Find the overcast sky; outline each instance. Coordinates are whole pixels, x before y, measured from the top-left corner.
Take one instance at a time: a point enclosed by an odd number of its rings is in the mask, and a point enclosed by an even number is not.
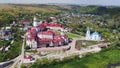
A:
[[[75,4],[79,4],[92,5],[111,5],[120,6],[120,0],[0,0],[0,3],[38,3],[36,4],[45,3],[62,3]]]

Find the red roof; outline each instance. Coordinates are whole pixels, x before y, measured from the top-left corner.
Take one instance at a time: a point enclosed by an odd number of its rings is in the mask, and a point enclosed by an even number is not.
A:
[[[38,39],[38,42],[42,44],[48,44],[54,39],[46,38],[40,38],[42,39]]]
[[[59,23],[55,23],[51,24],[47,25],[47,26],[58,27],[63,27],[63,25]]]
[[[49,26],[50,27],[59,27],[63,28],[63,25],[59,23],[52,23],[54,24],[50,23],[43,23],[39,25],[39,27],[43,27],[41,28]]]
[[[46,19],[44,22],[45,23],[49,23]]]
[[[40,24],[39,27],[42,28],[46,28],[46,25],[44,24]]]
[[[54,40],[59,42],[60,41],[64,41],[64,40],[60,34],[55,34]]]
[[[25,57],[24,55],[24,59],[32,59],[34,57],[30,55],[26,55]]]
[[[35,39],[36,37],[36,30],[28,30],[26,34],[26,39]]]
[[[40,38],[39,41],[52,41],[52,39],[48,38]]]
[[[36,31],[38,28],[39,27],[31,27],[31,30],[35,31],[34,30]]]
[[[31,27],[26,31],[28,32],[32,34],[32,35],[36,35],[37,29],[39,28],[35,27]]]
[[[29,34],[31,35],[26,35],[26,39],[35,39],[37,37],[34,35]]]
[[[35,39],[37,37],[32,35],[28,35],[27,34],[26,39]]]
[[[61,42],[59,41],[63,42],[65,40],[63,38],[59,37],[60,38],[56,38],[52,41],[54,41]]]
[[[44,44],[49,44],[52,40],[53,43],[57,43],[61,41],[62,42],[65,40],[61,38],[50,39],[48,38],[42,38],[37,40],[39,41],[37,42]]]
[[[43,31],[38,33],[39,34],[51,35],[55,34],[56,33],[50,30],[47,31]]]
[[[36,34],[36,30],[34,29],[32,30],[27,30],[27,32],[29,32],[31,34]]]
[[[59,37],[64,38],[62,37],[67,38],[68,36],[66,34],[62,36],[61,34],[55,34],[55,37]]]
[[[29,24],[30,22],[30,20],[22,20],[22,24]]]

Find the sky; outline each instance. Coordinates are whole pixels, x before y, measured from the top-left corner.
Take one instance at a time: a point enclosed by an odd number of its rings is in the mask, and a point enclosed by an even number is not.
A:
[[[44,3],[61,3],[74,4],[79,4],[82,5],[80,4],[85,5],[109,5],[120,6],[120,0],[0,0],[0,3],[35,3],[39,4]]]

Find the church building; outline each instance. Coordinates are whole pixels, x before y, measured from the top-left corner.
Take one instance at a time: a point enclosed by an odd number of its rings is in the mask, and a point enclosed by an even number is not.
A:
[[[101,41],[102,39],[101,35],[97,32],[96,31],[91,34],[90,30],[91,29],[87,28],[86,35],[86,40],[90,40],[97,41]]]

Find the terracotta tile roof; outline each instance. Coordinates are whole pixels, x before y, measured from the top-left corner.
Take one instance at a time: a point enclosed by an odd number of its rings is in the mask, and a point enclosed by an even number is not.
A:
[[[25,57],[24,55],[24,59],[32,59],[34,57],[30,55],[26,55]]]
[[[48,44],[54,39],[46,38],[40,38],[42,39],[38,39],[38,42],[41,44]]]
[[[30,20],[22,20],[22,24],[29,24],[30,22]]]
[[[56,33],[50,30],[47,31],[43,31],[38,33],[39,34],[50,35],[54,35]]]
[[[43,23],[38,26],[40,27],[48,27],[46,26],[53,27],[59,27],[64,28],[62,24],[58,23]]]

